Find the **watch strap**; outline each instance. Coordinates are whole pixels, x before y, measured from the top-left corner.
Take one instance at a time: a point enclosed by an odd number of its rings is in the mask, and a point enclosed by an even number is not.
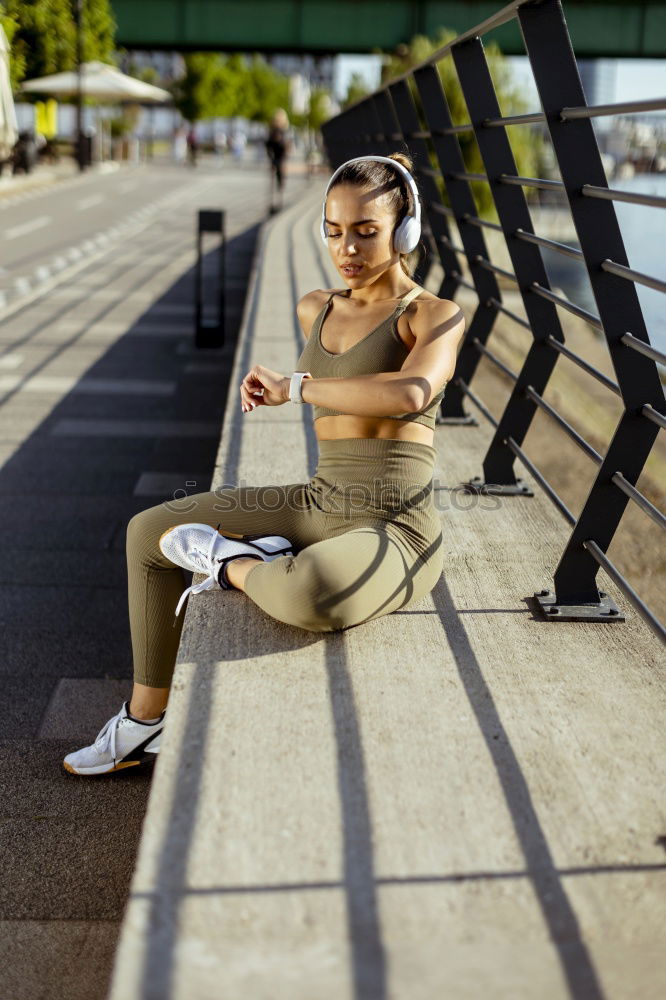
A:
[[[304,401],[302,395],[302,382],[304,378],[312,376],[309,372],[294,372],[290,379],[290,387],[289,398],[292,403],[298,403],[302,404]]]

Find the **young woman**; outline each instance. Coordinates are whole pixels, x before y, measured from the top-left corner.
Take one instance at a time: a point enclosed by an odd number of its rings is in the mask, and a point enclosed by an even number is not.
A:
[[[182,626],[181,607],[185,596],[213,587],[238,588],[276,620],[313,631],[344,629],[395,611],[431,592],[441,574],[443,562],[441,523],[432,498],[434,419],[447,382],[452,376],[465,323],[457,304],[439,298],[412,282],[409,254],[419,241],[420,207],[409,156],[397,152],[390,157],[358,157],[337,168],[329,182],[322,213],[322,237],[347,288],[309,292],[297,304],[297,314],[307,341],[292,377],[256,364],[240,383],[240,405],[249,420],[256,407],[306,402],[313,405],[319,457],[316,473],[307,483],[227,488],[165,502],[133,516],[127,528],[129,610],[134,662],[134,685],[131,699],[106,723],[93,744],[67,755],[63,766],[74,774],[102,774],[142,763],[158,750]],[[206,573],[206,579],[182,593],[182,569]]]

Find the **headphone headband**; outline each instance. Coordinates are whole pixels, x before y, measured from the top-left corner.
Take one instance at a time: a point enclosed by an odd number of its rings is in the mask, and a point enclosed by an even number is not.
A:
[[[321,227],[321,235],[324,243],[327,244],[327,236],[325,222],[326,198],[335,179],[346,166],[352,163],[366,161],[383,162],[397,169],[404,177],[412,193],[414,205],[414,215],[407,214],[401,221],[394,234],[394,249],[400,252],[409,252],[415,248],[420,237],[421,229],[421,209],[418,190],[412,174],[399,162],[388,157],[367,155],[353,158],[342,163],[334,172],[328,182],[324,196],[322,208]]]

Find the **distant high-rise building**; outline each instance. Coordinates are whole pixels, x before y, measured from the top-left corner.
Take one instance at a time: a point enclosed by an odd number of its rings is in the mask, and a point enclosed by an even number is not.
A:
[[[587,106],[610,104],[614,102],[615,96],[615,61],[607,59],[579,59],[577,62]],[[602,130],[610,128],[612,123],[610,119],[596,118],[594,126]]]
[[[598,59],[578,59],[577,63],[586,99],[588,105],[594,105],[612,102],[614,91],[614,68],[610,60]]]
[[[335,57],[326,55],[320,56],[314,56],[309,54],[269,53],[265,57],[273,68],[283,74],[290,77],[296,74],[302,75],[312,87],[332,88],[334,61]]]

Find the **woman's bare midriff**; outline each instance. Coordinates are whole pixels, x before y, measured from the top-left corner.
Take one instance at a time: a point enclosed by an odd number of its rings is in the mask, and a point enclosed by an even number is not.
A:
[[[434,435],[433,430],[422,424],[383,418],[361,417],[350,415],[326,415],[317,418],[314,422],[315,433],[318,440],[327,440],[349,438],[376,438],[412,441],[433,445]]]

